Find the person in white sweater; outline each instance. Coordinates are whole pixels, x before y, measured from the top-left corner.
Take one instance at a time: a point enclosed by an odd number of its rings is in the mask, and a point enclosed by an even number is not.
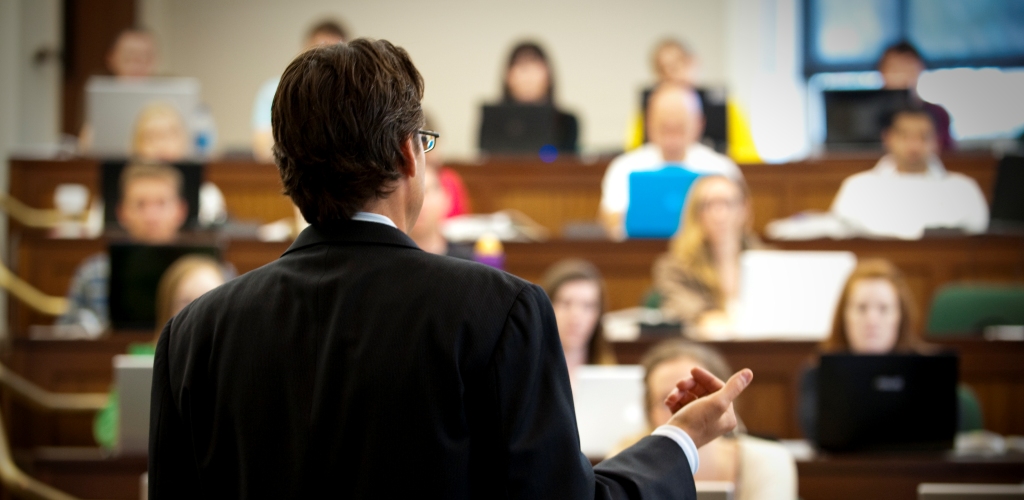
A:
[[[983,233],[988,228],[989,214],[987,202],[977,183],[971,178],[959,173],[947,172],[937,154],[939,147],[935,127],[931,116],[924,108],[905,108],[895,112],[883,134],[883,141],[887,154],[870,170],[853,175],[844,181],[832,204],[831,211],[865,236],[920,239],[928,228],[959,229],[969,234]]]

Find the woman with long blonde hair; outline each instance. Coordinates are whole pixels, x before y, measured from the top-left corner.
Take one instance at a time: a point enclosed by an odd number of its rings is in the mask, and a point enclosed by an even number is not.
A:
[[[738,297],[740,277],[740,256],[742,251],[761,246],[752,230],[750,200],[746,187],[741,181],[718,175],[709,175],[699,178],[690,189],[679,229],[670,242],[669,251],[655,262],[653,269],[654,286],[661,297],[661,308],[667,320],[678,320],[694,333],[702,332],[707,336],[714,336],[727,330],[731,324],[730,310]]]

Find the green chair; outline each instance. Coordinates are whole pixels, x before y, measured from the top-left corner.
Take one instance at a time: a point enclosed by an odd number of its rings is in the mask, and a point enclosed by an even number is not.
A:
[[[933,299],[927,324],[928,336],[934,338],[955,336],[959,334],[978,334],[986,327],[993,325],[1024,325],[1024,285],[983,284],[958,284],[945,286],[938,291]]]

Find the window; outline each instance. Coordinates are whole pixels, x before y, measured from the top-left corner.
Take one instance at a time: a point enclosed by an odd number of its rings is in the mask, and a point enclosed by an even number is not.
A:
[[[874,70],[879,57],[887,46],[906,39],[918,48],[930,68],[998,66],[1003,67],[1024,67],[1024,1],[1014,0],[804,0],[804,70],[807,77],[818,73]]]

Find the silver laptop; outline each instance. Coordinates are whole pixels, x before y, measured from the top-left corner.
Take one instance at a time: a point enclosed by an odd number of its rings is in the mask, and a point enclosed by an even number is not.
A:
[[[615,448],[625,439],[644,431],[647,427],[644,411],[643,367],[635,365],[607,366],[586,365],[577,370],[574,391],[574,403],[582,452],[589,457],[602,458]]]
[[[741,278],[739,302],[736,312],[736,332],[738,340],[771,339],[802,340],[822,340],[830,333],[834,311],[845,282],[857,264],[856,256],[852,252],[751,250],[744,252],[741,258]]]
[[[119,435],[117,453],[121,455],[146,455],[148,451],[150,403],[154,357],[146,355],[116,355],[113,360],[116,385],[119,396]]]
[[[119,157],[127,156],[131,148],[132,133],[140,111],[147,105],[154,102],[164,102],[176,108],[184,120],[191,136],[192,121],[200,102],[200,83],[196,78],[176,77],[159,77],[136,79],[119,79],[112,77],[93,76],[89,79],[86,86],[86,121],[93,132],[92,155]]]

